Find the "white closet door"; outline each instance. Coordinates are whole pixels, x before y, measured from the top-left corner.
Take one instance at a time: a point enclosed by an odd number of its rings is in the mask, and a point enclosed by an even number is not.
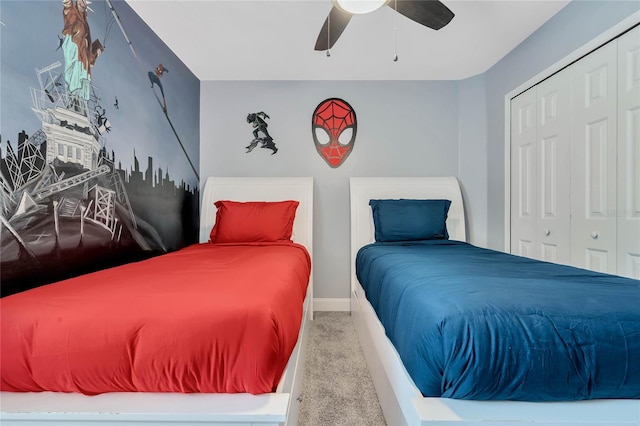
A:
[[[572,127],[571,202],[571,234],[572,250],[571,261],[573,265],[601,272],[616,273],[616,211],[617,121],[617,44],[615,39],[572,65],[573,99],[572,111],[573,119]]]
[[[618,38],[618,196],[618,221],[617,250],[618,264],[617,274],[640,279],[640,26]]]
[[[511,253],[527,257],[537,258],[535,235],[536,231],[536,184],[537,178],[536,157],[536,88],[534,87],[511,100],[511,247]]]
[[[571,264],[570,217],[571,111],[571,74],[569,69],[565,69],[537,85],[537,210],[536,237],[538,258],[549,262]]]

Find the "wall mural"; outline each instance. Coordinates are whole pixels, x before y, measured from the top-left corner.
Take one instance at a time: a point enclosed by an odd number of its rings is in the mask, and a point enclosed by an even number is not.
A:
[[[272,155],[276,154],[278,150],[273,139],[269,134],[267,129],[268,125],[265,120],[270,118],[267,114],[261,111],[256,113],[249,113],[247,117],[247,122],[251,124],[253,128],[252,134],[254,138],[246,148],[247,149],[246,153],[251,152],[259,143],[263,149],[264,148],[272,150],[271,156]],[[262,136],[258,135],[262,132]]]
[[[68,277],[174,250],[197,241],[199,216],[199,175],[195,164],[199,164],[199,81],[155,35],[124,1],[61,0],[61,1],[0,2],[2,52],[1,56],[0,203],[1,291],[3,296]],[[171,69],[170,79],[164,86],[159,80],[168,70],[163,63]],[[147,157],[146,171],[140,168],[138,157]],[[10,141],[11,135],[17,135],[17,143]]]
[[[339,98],[330,98],[321,102],[316,108],[312,116],[312,131],[315,148],[320,155],[330,167],[336,168],[343,164],[351,153],[355,142],[357,127],[356,113],[349,103]]]

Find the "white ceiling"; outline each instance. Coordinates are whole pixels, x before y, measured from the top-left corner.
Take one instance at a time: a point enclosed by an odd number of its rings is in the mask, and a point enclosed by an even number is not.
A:
[[[331,0],[126,0],[135,11],[200,80],[458,80],[482,73],[497,62],[567,4],[570,0],[518,0],[484,1],[443,0],[456,15],[448,26],[436,31],[422,26],[386,7],[366,15],[355,15],[331,51],[331,56],[314,50],[315,41],[332,5]],[[393,61],[396,43],[396,27],[398,62]]]

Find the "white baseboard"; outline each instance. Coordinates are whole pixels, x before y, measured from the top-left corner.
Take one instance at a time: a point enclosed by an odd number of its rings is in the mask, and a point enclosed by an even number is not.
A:
[[[314,298],[313,302],[314,312],[321,311],[350,311],[350,298]]]

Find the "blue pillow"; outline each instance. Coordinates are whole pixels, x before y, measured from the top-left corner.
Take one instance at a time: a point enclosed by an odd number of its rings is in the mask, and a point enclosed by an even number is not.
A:
[[[420,240],[443,239],[449,238],[446,226],[446,221],[451,200],[423,199],[372,199],[369,203],[372,209],[375,232],[375,241],[381,242],[416,241]]]

